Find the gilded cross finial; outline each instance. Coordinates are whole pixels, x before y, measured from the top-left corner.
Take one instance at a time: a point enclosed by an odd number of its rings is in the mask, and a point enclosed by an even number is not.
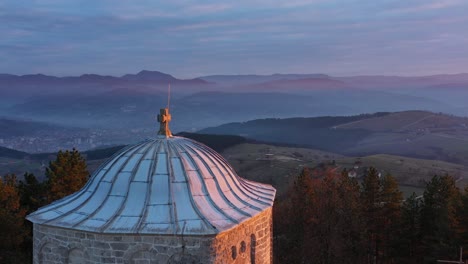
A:
[[[160,124],[160,128],[158,132],[158,135],[160,135],[168,137],[172,137],[172,134],[169,128],[169,123],[171,120],[171,116],[168,108],[162,108],[164,109],[160,109],[160,113],[157,117],[157,119]]]

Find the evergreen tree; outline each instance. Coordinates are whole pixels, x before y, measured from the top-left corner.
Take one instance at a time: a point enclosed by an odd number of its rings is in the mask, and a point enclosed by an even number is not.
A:
[[[307,245],[309,241],[306,240],[308,237],[307,233],[309,224],[312,219],[312,206],[314,198],[313,187],[313,183],[309,168],[304,168],[298,177],[294,184],[293,190],[291,194],[291,215],[290,215],[292,222],[290,228],[290,237],[292,240],[292,251],[298,258],[298,262],[303,262],[307,251]]]
[[[47,202],[50,203],[56,200],[60,199],[77,191],[83,187],[89,178],[89,174],[85,160],[75,148],[71,151],[64,151],[66,152],[59,151],[55,161],[51,161],[46,171],[47,182],[46,182],[48,191],[47,196]]]
[[[343,226],[342,220],[339,212],[340,202],[338,192],[338,180],[335,174],[331,171],[327,170],[323,179],[317,179],[313,181],[313,186],[314,199],[310,206],[311,212],[310,217],[311,221],[306,230],[308,243],[308,246],[305,252],[306,259],[313,259],[318,263],[336,263],[342,253],[342,244],[340,231],[342,230]]]
[[[34,174],[28,173],[24,173],[24,180],[20,180],[18,186],[18,190],[20,197],[20,206],[25,210],[27,214],[31,213],[35,211],[40,207],[45,205],[46,201],[45,190],[45,184],[38,181]],[[23,250],[26,256],[31,254],[33,250],[32,246],[33,244],[33,236],[32,238],[33,225],[30,221],[25,221],[23,225],[26,235],[24,239]]]
[[[467,259],[468,257],[468,185],[464,188],[464,192],[461,198],[461,202],[459,207],[457,211],[458,219],[458,227],[457,231],[458,235],[458,239],[460,242],[460,246],[462,246],[464,250],[463,255],[463,259]]]
[[[24,173],[24,181],[20,180],[18,186],[20,196],[20,200],[21,206],[27,210],[27,213],[30,213],[36,210],[40,207],[45,205],[45,188],[44,183],[39,182],[35,176],[30,173]]]
[[[380,248],[382,239],[380,230],[382,201],[381,196],[381,186],[378,171],[371,166],[363,180],[362,186],[361,199],[363,207],[364,220],[366,224],[366,237],[367,259],[367,263],[378,263],[380,256]]]
[[[318,263],[356,263],[362,261],[362,241],[361,237],[362,227],[361,215],[359,203],[359,186],[354,179],[350,179],[345,175],[338,174],[333,170],[325,170],[325,178],[318,180],[314,180],[314,198],[312,206],[312,221],[307,232],[311,245],[307,250],[308,254],[307,259],[313,259]]]
[[[276,258],[277,262],[282,263],[300,263],[304,262],[307,245],[309,242],[307,232],[311,219],[311,206],[313,202],[313,185],[309,168],[304,168],[296,179],[286,195],[287,199],[277,204],[274,211],[275,215],[275,244],[277,245]]]
[[[343,171],[340,179],[338,192],[340,197],[341,205],[338,211],[341,212],[341,218],[344,225],[341,235],[343,242],[343,248],[342,248],[344,259],[340,260],[340,263],[363,263],[363,258],[366,254],[365,250],[365,242],[363,232],[365,229],[363,219],[363,207],[360,198],[360,186],[356,178],[350,178],[347,171]]]
[[[414,192],[412,195],[405,200],[402,206],[401,213],[401,221],[399,230],[398,235],[399,235],[398,244],[394,245],[396,250],[395,255],[398,259],[398,263],[418,263],[422,262],[421,257],[420,245],[421,235],[420,227],[421,207],[421,201]]]
[[[427,185],[423,197],[423,202],[421,212],[421,226],[422,242],[424,261],[428,262],[432,262],[442,258],[444,259],[457,258],[459,250],[459,241],[457,241],[456,231],[459,225],[457,217],[457,208],[459,208],[461,201],[460,193],[455,184],[455,180],[450,176],[446,175],[441,177],[435,175]]]
[[[397,181],[392,176],[388,174],[383,179],[381,183],[382,185],[380,197],[381,199],[380,222],[380,229],[382,240],[382,247],[383,261],[391,263],[396,252],[394,250],[398,244],[398,227],[401,216],[401,204],[403,200],[403,195],[399,188]]]

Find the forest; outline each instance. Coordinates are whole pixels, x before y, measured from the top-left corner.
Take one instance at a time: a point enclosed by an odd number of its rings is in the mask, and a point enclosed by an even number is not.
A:
[[[320,169],[304,168],[291,185],[287,193],[276,200],[274,208],[274,263],[434,263],[438,260],[455,260],[459,258],[460,247],[464,248],[464,259],[468,257],[468,186],[462,191],[456,185],[455,179],[449,175],[436,175],[427,183],[422,196],[413,195],[405,200],[396,180],[390,175],[380,175],[377,169],[369,168],[363,179],[349,178],[347,170],[339,171],[325,168]],[[32,224],[25,220],[25,216],[43,206],[77,191],[88,181],[89,175],[85,160],[76,149],[69,151],[60,151],[55,160],[51,161],[46,170],[46,179],[40,183],[34,174],[26,173],[20,181],[17,176],[9,174],[0,178],[0,219],[0,263],[30,263],[32,259]]]
[[[375,168],[369,168],[362,182],[349,177],[346,170],[340,173],[332,170],[316,171],[304,168],[294,181],[285,198],[276,202],[274,210],[274,243],[275,263],[429,263],[435,263],[439,260],[459,260],[460,246],[465,249],[464,260],[468,254],[468,186],[462,191],[456,187],[454,178],[448,175],[439,176],[435,175],[426,185],[423,195],[419,198],[415,194],[404,200],[395,178],[390,175],[381,176]]]

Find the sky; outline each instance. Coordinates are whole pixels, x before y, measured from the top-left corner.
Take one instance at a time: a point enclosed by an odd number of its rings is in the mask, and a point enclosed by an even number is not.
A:
[[[128,73],[135,73],[145,69],[166,72],[180,78],[217,74],[323,73],[337,76],[362,75],[425,75],[441,73],[468,72],[468,0],[317,0],[305,1],[299,0],[275,1],[253,0],[219,1],[196,1],[174,0],[169,1],[111,0],[1,0],[0,5],[0,73],[21,74],[31,74],[40,73],[59,76],[93,73],[119,76]]]

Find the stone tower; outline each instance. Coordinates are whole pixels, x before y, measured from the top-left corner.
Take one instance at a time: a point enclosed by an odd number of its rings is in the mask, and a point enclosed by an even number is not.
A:
[[[94,172],[87,184],[79,191],[42,208],[26,217],[34,224],[34,250],[33,263],[174,263],[272,263],[272,207],[276,189],[268,185],[249,181],[239,177],[225,159],[207,146],[186,138],[172,136],[168,126],[171,117],[167,109],[162,109],[158,119],[161,124],[157,137],[128,147],[116,154]]]

